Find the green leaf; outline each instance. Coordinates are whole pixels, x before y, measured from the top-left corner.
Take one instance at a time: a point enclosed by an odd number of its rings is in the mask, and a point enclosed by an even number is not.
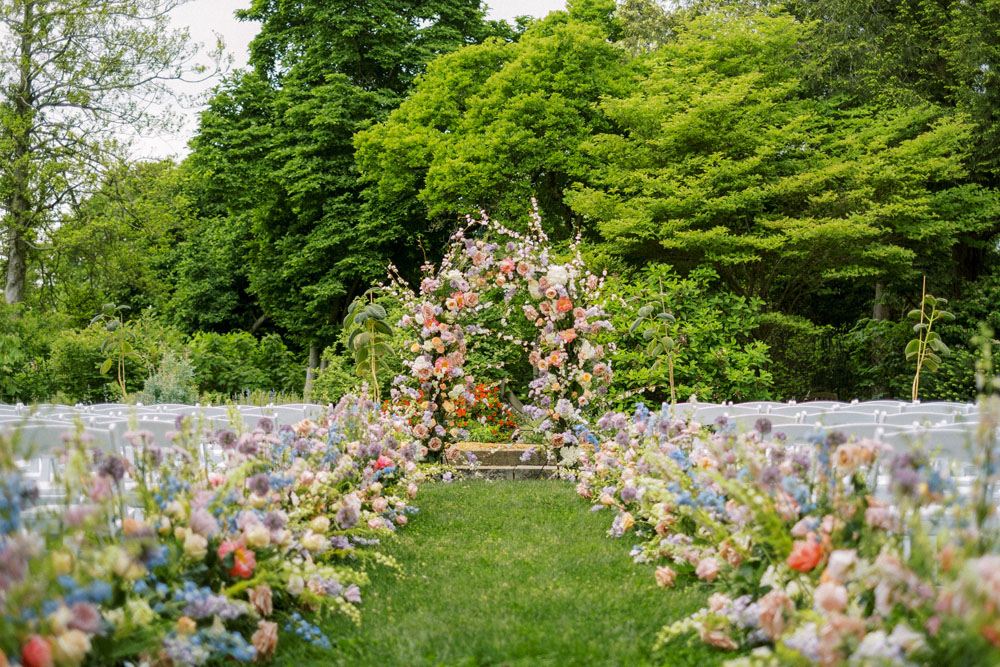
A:
[[[676,322],[676,318],[672,313],[668,312],[662,312],[657,315],[658,319],[671,322]]]
[[[393,332],[392,328],[384,322],[379,320],[374,320],[374,329],[378,332],[388,336],[392,336]]]
[[[644,318],[650,315],[654,310],[654,306],[650,305],[645,305],[639,309],[637,313],[639,317]]]
[[[123,355],[130,355],[133,351],[133,346],[127,341],[123,341],[121,347],[121,351]]]
[[[938,314],[939,319],[948,322],[955,321],[955,315],[948,311],[940,311]]]
[[[927,328],[928,328],[929,324],[926,322],[921,322],[916,324],[912,327],[914,332],[919,332]]]
[[[387,313],[385,309],[380,304],[373,303],[366,306],[365,310],[373,317],[380,319],[384,319],[387,317]]]
[[[904,352],[907,359],[911,359],[916,356],[919,350],[920,343],[919,339],[912,339],[906,346]]]
[[[910,311],[906,316],[911,319],[915,319],[919,320],[921,317],[922,311],[918,309],[915,309]]]
[[[656,332],[654,328],[650,327],[644,330],[642,334],[643,339],[648,341],[654,337]]]
[[[104,362],[100,368],[100,374],[107,374],[110,370],[112,366],[113,361],[110,357],[104,361]]]
[[[629,328],[628,333],[634,335],[638,327],[645,321],[641,318],[635,320]]]

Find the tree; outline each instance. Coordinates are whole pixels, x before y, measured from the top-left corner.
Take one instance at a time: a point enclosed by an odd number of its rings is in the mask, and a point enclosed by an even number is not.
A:
[[[110,302],[128,304],[134,312],[151,306],[162,313],[173,291],[181,287],[172,275],[177,245],[193,222],[190,196],[184,191],[188,186],[184,172],[171,160],[123,164],[107,170],[94,193],[74,206],[50,235],[52,250],[39,260],[40,285],[27,303],[54,306],[72,316],[77,324],[84,325],[103,304]]]
[[[31,250],[43,238],[46,225],[58,217],[65,208],[81,200],[122,152],[120,136],[124,129],[145,130],[170,120],[154,113],[152,105],[163,102],[168,92],[167,83],[196,71],[204,74],[205,68],[195,62],[196,48],[189,43],[186,32],[169,30],[167,12],[187,0],[0,0],[0,161],[6,166],[0,174],[0,210],[7,239],[5,300],[9,303],[24,301]]]
[[[354,134],[394,109],[431,58],[495,34],[512,35],[509,26],[484,21],[481,0],[427,0],[415,3],[396,0],[356,3],[309,0],[256,0],[240,18],[262,22],[260,34],[251,42],[251,70],[231,78],[218,91],[203,119],[188,165],[211,184],[204,194],[220,203],[220,221],[241,248],[248,290],[257,300],[263,314],[318,358],[318,350],[332,341],[351,299],[365,290],[372,279],[383,276],[389,260],[412,256],[411,233],[392,217],[387,220],[366,208],[355,164]]]
[[[374,201],[420,200],[432,227],[452,228],[457,217],[485,210],[491,216],[508,220],[525,219],[524,201],[536,195],[547,229],[564,238],[572,233],[580,218],[563,203],[563,191],[573,182],[582,178],[595,165],[577,149],[590,135],[612,129],[596,105],[603,96],[621,96],[631,89],[634,73],[627,53],[611,41],[616,35],[613,2],[573,2],[568,12],[553,12],[543,20],[532,23],[515,43],[491,41],[465,48],[434,61],[409,98],[385,122],[359,134],[356,141],[362,176],[371,183]]]
[[[805,307],[805,298],[827,286],[910,280],[919,269],[947,276],[952,260],[948,250],[964,239],[991,234],[1000,203],[996,192],[968,182],[965,164],[972,127],[962,115],[938,106],[840,108],[835,98],[812,96],[804,84],[804,45],[811,29],[787,15],[708,13],[683,24],[677,38],[649,58],[649,73],[631,97],[605,99],[600,106],[615,131],[602,133],[583,147],[591,164],[598,165],[566,198],[573,210],[595,222],[613,252],[639,262],[661,260],[685,269],[704,263],[712,265],[736,293],[763,299],[771,309],[792,312]]]

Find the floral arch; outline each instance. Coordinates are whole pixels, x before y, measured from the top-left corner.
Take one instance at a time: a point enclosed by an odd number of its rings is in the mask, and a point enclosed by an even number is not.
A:
[[[475,402],[475,370],[467,365],[470,346],[476,337],[492,336],[520,347],[534,371],[524,410],[551,449],[578,443],[586,424],[580,411],[605,396],[612,377],[606,346],[596,341],[596,335],[612,326],[600,304],[606,275],[594,275],[585,266],[579,251],[579,234],[570,246],[570,261],[555,261],[534,201],[528,232],[522,234],[484,216],[468,220],[453,236],[440,265],[424,264],[419,289],[412,289],[392,266],[387,289],[402,302],[405,312],[398,325],[409,334],[404,347],[404,374],[396,378],[392,394],[395,401],[405,399],[416,407],[413,434],[431,452],[440,452],[447,443],[463,439],[467,434],[456,425],[456,405]],[[523,318],[535,335],[527,340],[515,337],[507,330],[516,318]],[[501,308],[501,330],[493,331],[481,325],[486,310]]]

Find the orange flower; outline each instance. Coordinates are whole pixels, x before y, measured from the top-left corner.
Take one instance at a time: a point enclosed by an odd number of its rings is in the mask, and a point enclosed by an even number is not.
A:
[[[794,542],[793,549],[786,562],[793,569],[803,572],[807,572],[813,569],[822,560],[823,552],[821,545],[810,532],[806,540]]]
[[[568,297],[563,297],[558,300],[556,304],[556,308],[557,312],[562,313],[568,312],[573,309],[573,305],[571,299]]]

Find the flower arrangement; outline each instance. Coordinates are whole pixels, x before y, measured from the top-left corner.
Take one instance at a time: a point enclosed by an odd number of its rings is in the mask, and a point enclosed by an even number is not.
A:
[[[27,458],[15,438],[0,448],[0,616],[0,664],[45,665],[111,664],[127,659],[154,665],[200,665],[215,660],[264,661],[273,654],[282,634],[289,631],[325,647],[330,641],[300,615],[304,610],[318,614],[343,613],[356,620],[366,573],[357,565],[372,562],[394,564],[372,548],[384,534],[406,524],[422,477],[414,463],[420,449],[403,418],[382,418],[373,401],[347,396],[326,417],[278,429],[266,418],[253,431],[204,431],[192,417],[181,417],[171,443],[156,443],[149,432],[129,432],[126,453],[92,449],[80,433],[67,437],[58,494],[44,498],[17,468],[15,458]]]
[[[669,587],[681,578],[696,578],[715,590],[704,609],[660,631],[658,646],[691,634],[721,650],[740,650],[745,654],[728,665],[863,664],[1000,664],[1000,618],[998,534],[992,499],[997,488],[996,428],[1000,420],[1000,399],[993,397],[982,403],[983,422],[978,446],[980,466],[971,494],[921,447],[898,453],[876,440],[848,440],[838,432],[817,431],[807,444],[793,447],[762,418],[751,433],[738,433],[722,418],[710,428],[674,415],[667,406],[654,413],[639,404],[634,414],[608,413],[596,425],[604,439],[592,454],[583,452],[577,492],[594,503],[595,509],[610,508],[617,512],[610,534],[619,537],[630,531],[642,540],[632,551],[636,561],[657,562],[655,577],[658,586]]]
[[[402,302],[407,312],[398,324],[411,335],[404,348],[404,365],[409,372],[396,378],[393,401],[409,400],[415,404],[419,418],[412,431],[432,453],[440,452],[448,442],[467,437],[457,411],[476,403],[476,379],[467,366],[469,337],[492,335],[520,346],[536,373],[530,385],[528,413],[553,449],[579,441],[574,426],[584,422],[580,412],[606,393],[612,374],[605,346],[594,342],[595,334],[612,327],[599,303],[604,279],[587,271],[578,249],[579,237],[571,248],[572,260],[560,264],[553,258],[535,206],[527,234],[522,234],[488,218],[468,219],[468,224],[455,233],[440,265],[425,264],[419,289],[415,292],[391,266],[391,283],[385,288]],[[489,331],[480,324],[478,315],[488,308],[504,308],[503,326],[512,317],[525,318],[537,333],[533,340],[523,341],[504,331]]]

